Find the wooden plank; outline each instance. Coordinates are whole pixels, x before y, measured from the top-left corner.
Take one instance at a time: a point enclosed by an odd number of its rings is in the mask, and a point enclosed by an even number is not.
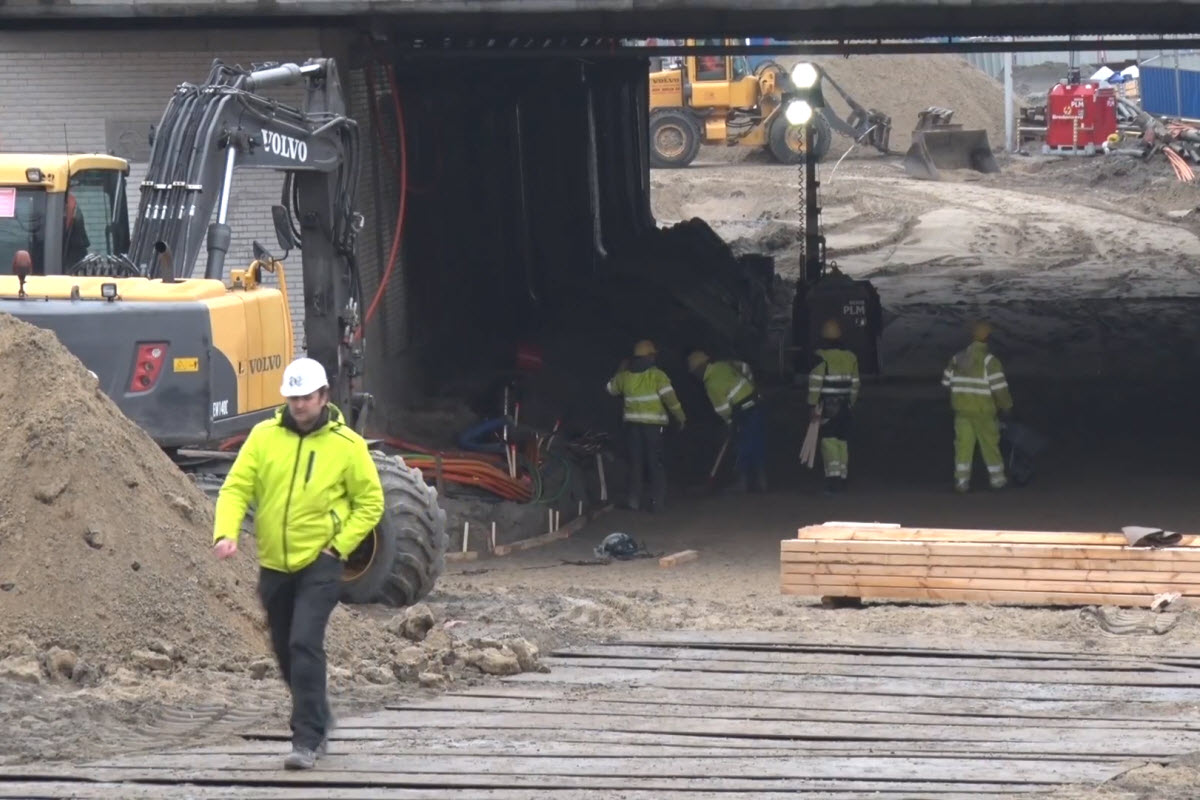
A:
[[[1037,743],[1051,746],[1076,748],[1075,753],[1103,754],[1108,747],[1118,747],[1130,736],[1127,731],[1085,728],[1066,729],[981,727],[949,723],[903,724],[859,722],[846,719],[839,722],[818,722],[797,717],[790,719],[708,719],[702,716],[658,718],[619,713],[584,715],[534,712],[512,713],[479,711],[471,715],[470,724],[478,731],[520,731],[531,728],[559,727],[574,730],[618,730],[624,732],[713,735],[769,739],[788,738],[798,740],[838,740],[844,742],[888,742],[903,743],[912,741]],[[356,727],[339,727],[338,737],[351,738],[354,731],[363,729],[428,730],[463,726],[465,722],[462,713],[410,710],[386,711],[371,715],[371,721]],[[1183,749],[1200,749],[1200,731],[1174,731],[1171,737],[1172,746]]]
[[[1015,637],[982,637],[947,634],[934,638],[926,634],[884,634],[875,632],[806,630],[802,633],[783,630],[720,630],[716,631],[671,629],[624,632],[611,637],[610,643],[651,646],[790,648],[811,652],[824,652],[934,654],[966,658],[995,656],[1020,657],[1090,658],[1105,657],[1191,658],[1200,660],[1200,650],[1185,650],[1165,646],[1157,641],[1139,648],[1137,642],[1122,638],[1110,642],[1092,638],[1077,641],[1039,640]]]
[[[1143,659],[1060,659],[1049,658],[1037,660],[1000,657],[981,659],[965,659],[928,656],[889,655],[870,653],[821,653],[741,649],[710,649],[679,647],[656,647],[618,644],[569,647],[552,650],[545,656],[550,658],[579,657],[614,658],[659,658],[763,663],[768,664],[799,664],[868,667],[921,667],[931,673],[947,669],[958,669],[975,666],[995,670],[1051,670],[1057,673],[1080,670],[1135,673],[1140,674],[1178,672]]]
[[[611,701],[576,701],[568,705],[552,701],[529,702],[517,699],[491,698],[445,697],[435,705],[388,705],[389,710],[457,711],[522,712],[592,715],[617,713],[638,716],[661,718],[702,716],[714,719],[760,719],[809,720],[821,722],[840,722],[845,720],[847,709],[834,707],[814,708],[789,704],[757,706],[729,701],[723,704],[680,703],[664,698],[654,701],[641,697],[640,693],[625,704]],[[854,714],[854,720],[871,723],[916,724],[930,723],[984,727],[1095,728],[1115,729],[1131,733],[1140,730],[1200,730],[1200,720],[1194,719],[1116,721],[1045,714],[1036,717],[996,715],[949,715],[931,711],[916,713],[877,708],[871,711],[859,710]]]
[[[68,797],[78,800],[167,800],[184,796],[191,800],[309,800],[529,800],[529,789],[492,789],[418,788],[304,787],[301,793],[295,788],[265,786],[143,785],[128,783],[106,783],[55,781],[0,783],[0,797],[4,800],[57,800]],[[759,800],[763,798],[796,798],[795,790],[733,791],[621,789],[619,796],[625,800]],[[980,785],[979,791],[957,789],[935,786],[924,788],[921,795],[939,800],[1011,800],[1014,794],[1038,791],[1040,787]],[[610,790],[554,790],[553,800],[598,800],[614,797]],[[859,800],[865,790],[860,789],[805,792],[802,800]],[[911,800],[913,789],[899,788],[870,790],[870,796],[879,800]],[[1107,800],[1127,800],[1125,795],[1106,795]],[[1128,800],[1138,800],[1131,793]]]
[[[928,555],[916,553],[908,554],[888,554],[856,551],[852,552],[807,552],[781,551],[781,563],[790,564],[884,565],[893,566],[980,567],[984,558],[988,567],[1019,569],[1119,570],[1167,572],[1185,572],[1200,573],[1200,563],[1175,561],[1170,559],[1156,560],[1108,558],[1056,558],[1012,557],[1000,555],[980,556]]]
[[[968,758],[997,754],[1028,759],[1105,761],[1161,758],[1161,749],[1149,745],[1150,736],[1144,737],[1145,744],[1127,740],[1104,754],[1082,753],[1069,747],[1036,743],[980,741],[954,742],[936,741],[854,743],[813,740],[761,739],[745,740],[739,738],[595,731],[566,734],[562,728],[534,728],[511,733],[501,743],[494,739],[480,739],[471,727],[437,729],[432,732],[386,730],[382,736],[368,737],[357,735],[366,729],[354,729],[354,738],[333,740],[329,754],[339,756],[401,753],[436,758],[446,755],[557,757],[572,755],[611,758],[634,758],[692,756],[718,759],[739,757],[766,758],[791,752],[832,756],[861,756],[868,753],[877,758],[917,757]],[[275,738],[183,749],[168,749],[160,752],[173,755],[220,754],[234,755],[265,754],[283,755],[289,747],[290,734],[283,730]],[[597,735],[621,739],[620,744],[597,743]],[[628,741],[631,736],[640,739],[636,743]],[[431,747],[430,737],[440,746]],[[672,744],[661,742],[666,737]]]
[[[446,562],[463,562],[474,561],[478,559],[479,555],[478,551],[452,551],[444,553]]]
[[[998,543],[992,544],[941,542],[895,541],[826,541],[781,539],[781,552],[834,553],[868,553],[904,555],[922,554],[927,555],[1096,559],[1129,559],[1167,562],[1177,564],[1200,562],[1200,548],[1134,549],[1130,548],[1071,546],[1040,543],[1008,544]]]
[[[1104,581],[1029,580],[979,578],[955,578],[878,575],[845,575],[823,574],[797,575],[784,575],[785,583],[806,583],[829,587],[850,586],[892,587],[934,589],[980,589],[994,591],[1021,591],[1141,595],[1177,591],[1189,596],[1200,594],[1200,584],[1187,584]]]
[[[831,591],[829,586],[795,583],[781,587],[781,594],[817,597],[830,596],[845,596],[869,599],[921,599],[935,601],[977,603],[1033,605],[1066,605],[1070,606],[1091,605],[1106,605],[1149,608],[1153,600],[1153,596],[1088,593],[1038,592],[940,589],[936,588],[920,589],[893,587],[839,587],[840,591]]]
[[[668,568],[677,566],[681,564],[697,560],[700,554],[695,550],[684,550],[663,557],[659,559],[659,565],[664,568]]]
[[[609,668],[560,666],[551,673],[523,673],[505,678],[507,684],[553,684],[591,686],[617,683],[631,687],[668,687],[689,686],[714,690],[792,690],[799,694],[843,694],[850,692],[880,696],[916,696],[936,699],[949,697],[999,700],[1014,698],[1041,701],[1101,700],[1111,702],[1195,703],[1195,691],[1191,689],[1132,686],[1106,686],[1084,687],[1066,684],[1057,685],[943,681],[934,679],[904,682],[871,677],[817,676],[808,678],[799,690],[795,676],[760,673],[749,674],[693,672],[686,673],[669,670],[640,670]]]
[[[1011,758],[953,759],[926,757],[879,759],[869,756],[831,758],[821,755],[786,754],[760,758],[727,759],[715,764],[709,759],[692,757],[630,760],[587,758],[484,758],[469,756],[444,756],[435,765],[425,758],[396,755],[330,757],[321,761],[321,769],[303,776],[314,783],[321,780],[351,783],[378,782],[387,785],[424,775],[469,774],[491,776],[479,785],[501,788],[512,779],[559,779],[592,777],[627,787],[632,777],[654,778],[672,776],[702,780],[715,779],[794,780],[793,776],[804,776],[800,782],[826,779],[888,781],[911,780],[946,782],[1064,783],[1115,773],[1120,767],[1110,763]],[[125,770],[143,774],[156,772],[165,778],[172,770],[191,775],[223,771],[235,774],[271,773],[271,783],[280,781],[280,759],[277,754],[244,756],[206,755],[185,756],[149,755],[107,760],[84,767],[104,780]]]
[[[540,775],[510,775],[496,776],[486,773],[430,773],[389,775],[385,773],[331,771],[323,764],[321,769],[301,772],[281,770],[276,758],[268,778],[263,770],[217,769],[192,770],[87,768],[87,779],[78,768],[72,773],[75,780],[165,782],[188,783],[206,783],[221,786],[241,784],[301,787],[305,796],[319,787],[336,787],[341,791],[367,786],[374,792],[394,788],[426,787],[443,790],[457,788],[468,790],[467,798],[478,797],[477,791],[521,789],[527,798],[532,790],[561,792],[570,789],[597,791],[591,797],[626,797],[633,786],[655,798],[666,792],[687,792],[690,799],[696,791],[753,793],[754,798],[803,791],[807,800],[813,792],[837,792],[836,798],[848,800],[890,791],[904,798],[927,795],[941,799],[954,796],[974,798],[974,792],[985,791],[1011,797],[1014,793],[1047,790],[1062,784],[1108,780],[1122,770],[1115,767],[1090,765],[1096,770],[1056,771],[1027,779],[945,781],[927,778],[881,779],[856,780],[819,777],[708,778],[651,776],[634,784],[630,778],[583,775],[544,776]],[[49,774],[37,773],[51,779],[62,780],[62,773]],[[298,797],[296,787],[288,797]],[[166,797],[179,797],[177,792]]]
[[[976,666],[950,666],[936,671],[920,666],[873,667],[868,670],[851,665],[816,664],[679,658],[594,657],[566,657],[545,658],[544,662],[553,669],[557,666],[728,673],[859,678],[865,674],[875,678],[889,678],[908,681],[977,682],[1012,684],[1154,687],[1200,687],[1200,674],[1174,672],[1120,673],[1101,670],[1065,672],[1024,670],[997,670]]]
[[[1082,725],[1130,722],[1168,726],[1184,721],[1191,723],[1200,722],[1193,701],[1186,704],[1145,702],[1131,704],[1097,700],[1051,701],[1012,699],[977,699],[952,696],[892,695],[884,697],[847,692],[838,694],[807,693],[801,690],[710,689],[690,685],[684,676],[674,685],[609,688],[588,691],[584,698],[577,698],[571,702],[595,701],[612,704],[616,709],[630,705],[650,707],[659,704],[697,705],[719,707],[727,705],[748,708],[804,708],[814,711],[840,711],[857,716],[881,712],[919,714],[925,716],[950,718],[961,717],[1011,721],[1028,720],[1033,723],[1048,719],[1077,721]],[[500,686],[492,699],[525,699],[519,691],[511,697],[500,693],[514,687]],[[446,693],[441,699],[480,697],[472,694]]]
[[[569,538],[570,532],[560,529],[559,531],[548,533],[502,545],[497,545],[493,554],[497,556],[504,556],[516,552],[543,546]]]
[[[1058,544],[1073,546],[1129,548],[1127,537],[1121,533],[1050,532],[1040,531],[953,529],[919,528],[892,528],[841,526],[810,526],[800,529],[796,538],[823,541],[867,540],[872,541],[910,541],[1017,544],[1023,543]],[[1179,544],[1171,548],[1163,548],[1159,552],[1192,548],[1200,552],[1195,535],[1185,535]],[[1139,548],[1137,552],[1146,552],[1149,548]]]
[[[1068,581],[1075,582],[1140,582],[1200,585],[1200,571],[1188,572],[1161,570],[1151,571],[1113,569],[1023,568],[985,565],[965,566],[948,566],[935,561],[925,565],[848,564],[825,562],[783,562],[781,572],[782,576],[829,575],[882,575],[903,577],[976,578],[984,579]]]

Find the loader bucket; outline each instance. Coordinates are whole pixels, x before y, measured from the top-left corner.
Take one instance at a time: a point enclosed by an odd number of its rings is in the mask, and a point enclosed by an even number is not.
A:
[[[905,156],[904,165],[907,172],[912,177],[925,180],[941,180],[940,170],[969,169],[983,173],[997,173],[1000,168],[992,152],[986,130],[913,130],[911,145]]]

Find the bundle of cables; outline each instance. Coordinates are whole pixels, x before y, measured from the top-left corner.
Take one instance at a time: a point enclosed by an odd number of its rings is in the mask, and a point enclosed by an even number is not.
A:
[[[491,454],[474,452],[440,451],[397,437],[383,437],[381,441],[403,459],[409,465],[421,471],[427,482],[436,482],[440,462],[441,477],[444,482],[484,491],[511,502],[524,503],[554,504],[566,495],[571,482],[573,469],[570,460],[554,452],[537,453],[533,461],[521,455],[518,460],[520,471],[515,479],[502,466],[504,459]],[[219,449],[227,452],[237,449],[245,438],[244,434],[223,441]],[[555,486],[549,486],[547,479],[561,469],[562,478]]]
[[[532,480],[513,478],[498,465],[499,459],[476,453],[438,452],[404,440],[392,437],[385,437],[382,443],[397,451],[407,464],[421,470],[427,481],[435,480],[440,463],[442,481],[483,490],[509,501],[525,503],[533,500]]]

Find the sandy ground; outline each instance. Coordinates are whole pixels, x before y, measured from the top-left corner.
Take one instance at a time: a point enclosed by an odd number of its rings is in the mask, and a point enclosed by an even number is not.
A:
[[[825,226],[832,257],[851,275],[871,278],[881,293],[889,322],[883,340],[886,380],[866,385],[852,444],[850,493],[830,499],[819,494],[819,477],[797,465],[803,397],[790,386],[769,387],[771,492],[751,498],[699,492],[708,459],[673,460],[671,508],[660,516],[613,510],[564,543],[543,550],[451,567],[428,602],[457,639],[522,635],[543,648],[639,629],[760,629],[831,635],[854,632],[1065,640],[1099,650],[1130,652],[1194,649],[1200,617],[1184,608],[1171,632],[1155,636],[1112,636],[1079,610],[879,603],[840,611],[778,593],[778,543],[804,525],[838,519],[952,527],[1111,531],[1129,523],[1196,531],[1195,380],[1192,375],[1200,328],[1194,319],[1200,251],[1199,190],[1175,184],[1165,166],[1017,158],[999,175],[934,184],[908,180],[894,159],[854,158],[823,166]],[[127,670],[82,687],[69,682],[0,680],[0,719],[10,733],[0,759],[76,758],[227,737],[252,719],[284,721],[285,693],[269,671],[208,665],[159,676]],[[937,374],[961,341],[964,322],[982,313],[997,322],[996,349],[1006,361],[1021,417],[1053,438],[1034,484],[1022,489],[957,497],[950,490],[952,433]],[[782,273],[795,275],[799,226],[797,169],[762,164],[698,165],[686,170],[653,172],[656,212],[662,223],[701,215],[740,250],[769,250]],[[361,649],[343,636],[331,653],[333,695],[340,712],[371,708],[386,699],[429,692],[404,669],[388,669],[406,658],[392,609],[341,611],[337,621],[373,640]],[[1055,800],[1190,797],[1193,766],[1138,769],[1105,789],[1059,792]],[[697,548],[701,560],[669,571],[650,559],[595,564],[591,548],[611,531],[628,532],[654,554]],[[715,452],[720,426],[697,408],[688,431],[693,451]],[[450,686],[490,680],[468,669],[449,675]],[[674,432],[667,447],[683,450]]]

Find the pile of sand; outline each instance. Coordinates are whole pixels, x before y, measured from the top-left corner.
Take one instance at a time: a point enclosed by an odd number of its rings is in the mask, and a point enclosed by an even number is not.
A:
[[[931,106],[949,108],[955,111],[952,121],[970,129],[985,129],[994,150],[1004,145],[1004,96],[1002,84],[960,57],[952,55],[928,54],[924,55],[858,55],[846,57],[827,56],[811,58],[785,56],[775,59],[788,70],[797,62],[807,60],[818,64],[861,106],[882,112],[892,118],[891,150],[904,153],[911,143],[911,132],[917,121],[917,113]],[[705,147],[705,157],[736,161],[758,150],[754,148]],[[850,109],[833,88],[826,85],[824,93],[827,103],[844,121]],[[836,134],[828,158],[836,161],[851,146],[852,140]],[[868,146],[859,146],[850,157],[879,155],[877,151]]]
[[[0,402],[6,411],[0,423],[0,472],[7,484],[0,496],[0,637],[5,651],[18,652],[31,641],[40,651],[57,646],[101,674],[122,663],[160,670],[183,664],[201,667],[241,662],[268,652],[254,591],[255,567],[252,554],[219,563],[211,556],[212,504],[138,426],[125,417],[83,366],[51,333],[0,313]],[[170,666],[152,654],[172,658]]]

